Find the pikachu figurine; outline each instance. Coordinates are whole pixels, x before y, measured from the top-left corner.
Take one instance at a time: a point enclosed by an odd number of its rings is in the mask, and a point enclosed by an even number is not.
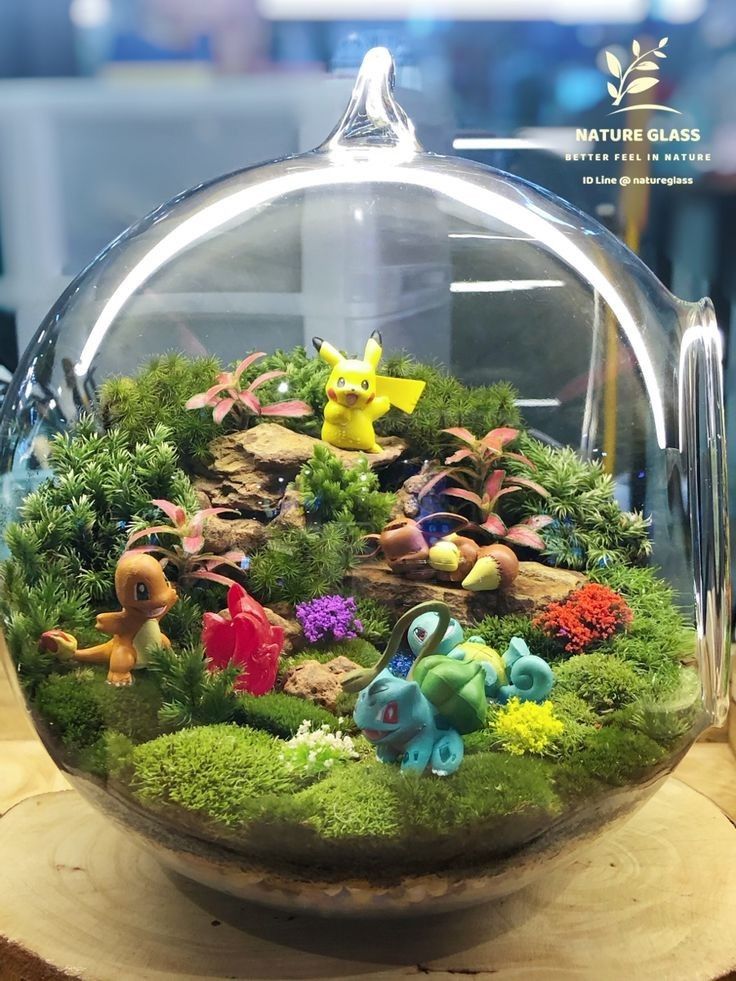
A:
[[[348,359],[331,344],[318,337],[313,338],[313,344],[320,357],[332,367],[325,389],[328,400],[325,407],[321,436],[324,441],[337,448],[375,453],[382,450],[376,440],[373,422],[387,413],[392,405],[407,413],[413,412],[426,384],[422,381],[381,376],[375,374],[383,352],[380,332],[374,331],[366,344],[363,359]]]

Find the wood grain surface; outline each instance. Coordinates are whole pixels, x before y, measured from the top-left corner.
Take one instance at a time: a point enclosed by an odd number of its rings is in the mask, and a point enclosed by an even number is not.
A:
[[[322,920],[259,909],[172,877],[70,789],[37,740],[5,678],[0,676],[0,980],[41,981],[65,977],[97,981],[206,981],[228,978],[269,981],[277,979],[371,979],[377,981],[419,976],[456,981],[458,976],[507,979],[570,978],[694,981],[724,977],[736,966],[736,831],[728,815],[736,819],[736,766],[727,743],[704,743],[693,748],[677,772],[631,820],[576,853],[569,864],[543,876],[526,889],[492,906],[423,920],[365,924]]]

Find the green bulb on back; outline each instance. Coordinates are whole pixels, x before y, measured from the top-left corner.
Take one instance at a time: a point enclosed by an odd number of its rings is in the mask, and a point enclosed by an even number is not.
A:
[[[486,723],[487,703],[485,688],[486,673],[480,661],[458,661],[441,654],[423,657],[415,663],[411,678],[418,683],[421,691],[448,723],[462,735],[481,729]]]

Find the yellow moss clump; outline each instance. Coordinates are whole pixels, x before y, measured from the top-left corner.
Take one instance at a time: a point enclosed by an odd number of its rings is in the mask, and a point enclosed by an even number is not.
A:
[[[540,704],[513,698],[495,714],[492,723],[492,730],[501,748],[514,755],[520,756],[527,753],[540,754],[564,732],[564,725],[554,714],[553,704],[549,701]]]

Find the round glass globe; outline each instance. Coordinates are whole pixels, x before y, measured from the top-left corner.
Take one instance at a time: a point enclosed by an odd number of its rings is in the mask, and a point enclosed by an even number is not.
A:
[[[183,874],[249,899],[315,911],[364,915],[469,905],[508,891],[650,794],[704,727],[725,717],[728,677],[728,551],[719,337],[710,303],[679,302],[607,229],[548,192],[488,167],[424,152],[395,96],[389,52],[376,48],[367,55],[346,113],[326,143],[309,153],[238,172],[179,195],[121,235],[70,285],[49,314],[23,357],[0,420],[5,522],[3,617],[10,656],[38,731],[76,787]]]

